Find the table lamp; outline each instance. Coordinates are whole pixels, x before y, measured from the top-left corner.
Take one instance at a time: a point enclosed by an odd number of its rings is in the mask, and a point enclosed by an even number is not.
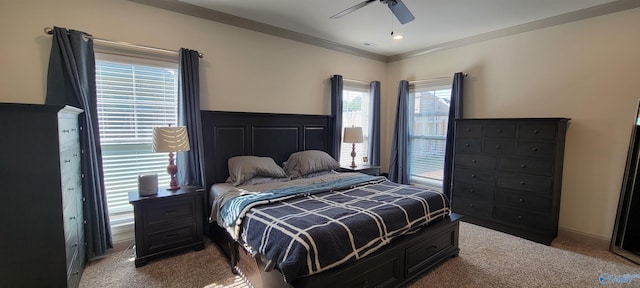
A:
[[[344,129],[344,133],[343,142],[346,143],[352,143],[352,150],[351,154],[352,160],[351,168],[356,168],[357,166],[355,163],[356,152],[355,149],[355,143],[362,143],[363,141],[363,136],[362,127],[345,127]]]
[[[173,127],[170,126],[166,127],[153,127],[153,152],[169,152],[169,164],[167,167],[167,172],[171,177],[169,188],[166,190],[177,190],[180,188],[176,183],[175,176],[178,170],[177,166],[174,161],[174,152],[189,151],[190,149],[187,130],[185,126],[179,126]]]

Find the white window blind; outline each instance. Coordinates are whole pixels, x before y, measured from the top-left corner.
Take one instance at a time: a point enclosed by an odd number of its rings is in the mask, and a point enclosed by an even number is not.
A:
[[[355,163],[359,166],[363,164],[363,157],[368,155],[369,128],[371,120],[370,115],[370,89],[368,84],[352,81],[344,80],[343,85],[343,129],[342,133],[344,134],[344,127],[362,127],[363,133],[363,143],[355,143],[356,153]],[[352,143],[341,143],[340,157],[339,161],[342,167],[351,166],[352,160],[351,154],[352,148]]]
[[[451,92],[451,79],[434,81],[423,81],[410,85],[410,110],[409,155],[410,183],[428,185],[442,188],[445,148]]]
[[[158,174],[160,188],[167,185],[170,179],[166,171],[168,163],[168,153],[154,153],[151,146],[152,140],[152,127],[157,126],[175,125],[177,121],[177,63],[106,54],[96,54],[96,72],[97,106],[107,202],[114,241],[118,240],[118,234],[133,232],[133,208],[128,201],[128,193],[137,191],[137,175],[148,174]]]

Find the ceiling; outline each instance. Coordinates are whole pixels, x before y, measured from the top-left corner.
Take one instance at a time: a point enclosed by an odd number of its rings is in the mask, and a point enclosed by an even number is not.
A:
[[[480,41],[488,37],[512,34],[569,22],[640,6],[640,1],[634,0],[440,0],[402,0],[416,18],[407,24],[400,24],[387,7],[378,1],[338,19],[330,19],[329,17],[343,10],[359,3],[364,0],[183,0],[165,0],[179,3],[211,12],[236,16],[234,22],[245,19],[252,20],[250,26],[263,25],[256,30],[268,33],[277,29],[275,34],[292,31],[298,37],[312,39],[317,42],[330,43],[387,58],[422,53],[463,42]],[[391,38],[392,30],[396,34],[401,34],[405,37],[399,41]],[[221,17],[209,17],[215,21]]]

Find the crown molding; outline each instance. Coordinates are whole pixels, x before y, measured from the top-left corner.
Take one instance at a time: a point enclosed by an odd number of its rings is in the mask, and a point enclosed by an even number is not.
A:
[[[402,60],[443,50],[481,42],[494,39],[581,20],[640,7],[640,0],[619,0],[588,8],[514,26],[439,44],[391,56],[382,55],[324,39],[281,28],[244,18],[175,0],[129,0],[129,1],[170,11],[217,22],[249,30],[337,51],[387,63]]]
[[[546,18],[498,30],[435,45],[416,50],[409,52],[391,56],[388,57],[388,62],[392,62],[414,57],[443,50],[471,44],[531,31],[554,26],[568,23],[622,11],[635,8],[640,7],[640,1],[636,0],[619,0],[580,10]]]
[[[270,35],[325,48],[362,57],[383,62],[388,62],[389,57],[324,39],[277,27],[248,19],[217,11],[186,3],[175,0],[129,0],[129,1],[166,10],[221,23],[245,29]]]

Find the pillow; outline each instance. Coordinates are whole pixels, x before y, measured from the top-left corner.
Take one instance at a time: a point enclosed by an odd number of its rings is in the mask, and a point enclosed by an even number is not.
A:
[[[316,150],[307,150],[298,152],[292,153],[285,164],[284,169],[287,174],[292,179],[301,177],[311,173],[336,169],[339,167],[339,162],[324,151]]]
[[[277,165],[273,159],[269,157],[247,156],[236,156],[228,159],[228,164],[229,176],[234,186],[237,186],[256,176],[279,177],[287,177],[287,175],[281,167]]]
[[[249,179],[242,183],[236,186],[258,185],[261,184],[276,182],[282,182],[287,181],[290,179],[287,177],[278,177],[258,176],[254,176],[253,178]],[[233,183],[233,182],[230,176],[225,182],[228,183]]]

